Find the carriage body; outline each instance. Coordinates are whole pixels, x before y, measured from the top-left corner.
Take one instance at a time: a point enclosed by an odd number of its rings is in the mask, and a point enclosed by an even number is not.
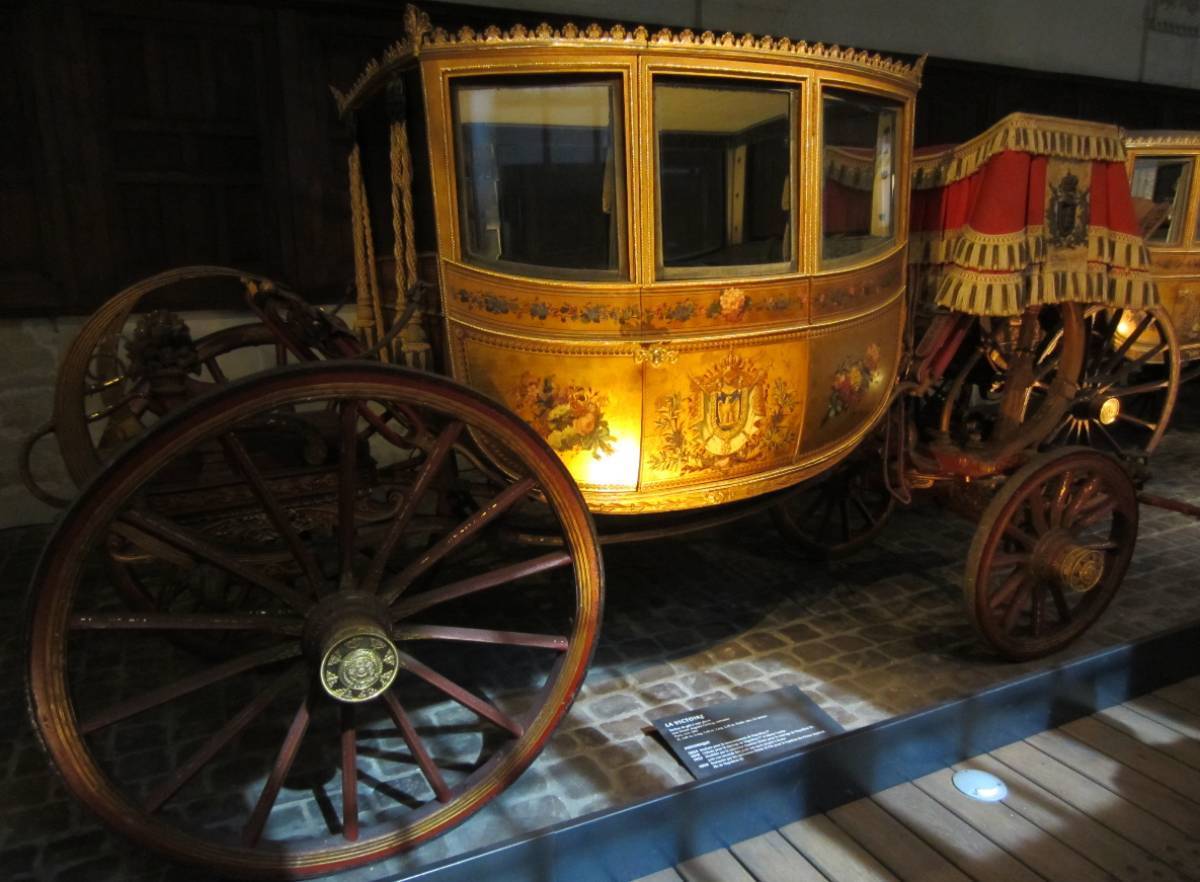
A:
[[[418,65],[424,112],[447,372],[525,418],[563,459],[593,512],[632,514],[697,508],[730,502],[787,487],[828,470],[850,452],[887,407],[900,364],[905,313],[904,276],[913,107],[920,71],[864,53],[780,41],[588,28],[564,33],[528,31],[423,35],[419,49],[371,71],[342,102],[345,110],[370,107],[407,66]],[[506,467],[504,451],[491,449],[491,458]]]
[[[1164,310],[1170,315],[1177,333],[1180,357],[1185,363],[1200,362],[1200,208],[1196,205],[1200,190],[1197,184],[1197,163],[1200,159],[1200,133],[1184,131],[1137,131],[1127,133],[1126,144],[1132,195],[1145,240],[1150,251],[1153,269]]]

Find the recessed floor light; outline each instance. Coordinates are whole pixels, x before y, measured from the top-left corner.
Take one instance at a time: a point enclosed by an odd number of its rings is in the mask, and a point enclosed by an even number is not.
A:
[[[970,769],[964,769],[955,773],[952,779],[954,786],[965,795],[973,799],[986,802],[995,802],[1003,800],[1007,795],[1007,788],[1004,782],[996,776],[980,770]]]

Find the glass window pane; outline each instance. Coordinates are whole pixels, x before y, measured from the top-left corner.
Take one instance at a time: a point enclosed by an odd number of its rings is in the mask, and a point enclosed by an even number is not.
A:
[[[849,259],[883,249],[894,241],[895,229],[895,150],[900,106],[895,102],[837,89],[826,89],[823,95],[824,171],[822,214],[822,260],[826,263]]]
[[[491,264],[520,274],[572,278],[603,278],[615,276],[623,269],[624,195],[619,80],[615,78],[559,78],[531,76],[456,83],[453,94],[455,117],[460,223],[465,258],[474,263]]]
[[[661,275],[667,278],[759,273],[784,270],[791,265],[791,138],[794,89],[768,85],[663,78],[655,80],[654,109],[658,158],[659,231]]]
[[[1181,240],[1183,223],[1187,204],[1191,159],[1176,157],[1140,157],[1135,161],[1131,184],[1131,190],[1136,218],[1143,237],[1148,244],[1178,244]]]

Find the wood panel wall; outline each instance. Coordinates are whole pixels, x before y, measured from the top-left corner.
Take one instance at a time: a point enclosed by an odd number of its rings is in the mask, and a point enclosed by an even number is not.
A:
[[[339,298],[352,275],[345,165],[349,134],[337,118],[327,84],[348,85],[365,62],[402,34],[401,0],[248,0],[238,3],[215,0],[0,0],[0,314],[86,313],[126,284],[156,271],[190,263],[228,263],[277,277],[316,297]],[[1014,109],[1106,120],[1134,127],[1200,127],[1200,93],[932,59],[919,102],[918,141],[923,144],[963,141]],[[430,3],[424,5],[441,21],[473,24],[539,19],[547,17]],[[185,306],[221,306],[199,290]]]

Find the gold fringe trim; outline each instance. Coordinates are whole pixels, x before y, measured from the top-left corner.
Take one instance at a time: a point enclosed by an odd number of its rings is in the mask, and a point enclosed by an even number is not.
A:
[[[652,33],[644,26],[627,27],[618,23],[608,28],[595,23],[581,27],[569,22],[558,29],[544,22],[532,28],[518,23],[507,29],[492,25],[479,32],[467,26],[452,33],[442,28],[431,28],[429,16],[410,4],[405,11],[405,38],[387,49],[380,59],[371,61],[346,93],[333,90],[341,114],[357,109],[372,94],[382,88],[393,72],[417,57],[422,50],[480,46],[493,47],[500,45],[555,47],[565,43],[600,48],[678,48],[732,52],[774,60],[789,58],[855,68],[877,75],[889,76],[915,89],[919,87],[926,55],[911,64],[853,48],[764,36],[724,32],[661,29]]]
[[[946,186],[974,174],[994,156],[1003,151],[1011,150],[1083,161],[1124,162],[1126,157],[1121,130],[1115,126],[1033,114],[1015,113],[1009,115],[975,138],[941,152],[913,158],[913,186],[915,190]]]
[[[1144,272],[1095,270],[1077,271],[1060,271],[1046,270],[1030,273],[976,273],[956,267],[952,267],[945,271],[937,285],[936,304],[954,311],[978,315],[1007,316],[1019,315],[1029,306],[1070,302],[1099,304],[1137,308],[1149,308],[1159,305],[1158,289],[1153,277]]]
[[[1014,233],[994,235],[980,233],[967,226],[944,237],[938,233],[917,233],[910,236],[909,263],[950,264],[966,269],[988,272],[1023,271],[1048,259],[1049,247],[1044,226],[1038,225]],[[1103,227],[1089,227],[1086,260],[1090,263],[1106,264],[1114,269],[1148,271],[1151,266],[1149,251],[1139,237],[1110,230]]]

